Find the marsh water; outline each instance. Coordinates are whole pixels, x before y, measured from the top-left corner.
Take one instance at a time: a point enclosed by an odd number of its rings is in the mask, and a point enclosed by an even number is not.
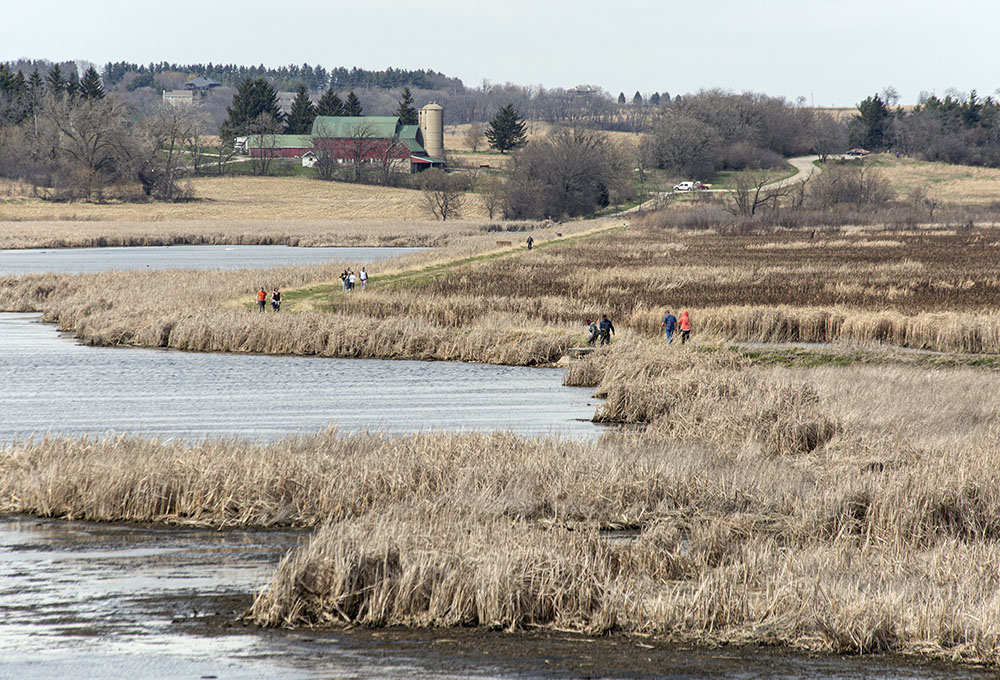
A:
[[[0,250],[0,274],[17,276],[32,273],[86,273],[116,270],[213,269],[228,270],[294,265],[308,265],[336,261],[355,263],[362,265],[421,250],[416,248],[314,247],[306,248],[275,245],[177,245],[173,246]]]
[[[394,433],[433,430],[510,430],[525,434],[554,434],[584,438],[596,437],[602,429],[591,422],[596,404],[590,389],[563,387],[562,370],[438,362],[363,360],[110,348],[83,346],[40,321],[39,315],[0,313],[0,446],[32,435],[129,433],[164,439],[200,440],[209,437],[234,437],[267,441],[296,433],[313,433],[335,424],[342,432],[369,429]]]

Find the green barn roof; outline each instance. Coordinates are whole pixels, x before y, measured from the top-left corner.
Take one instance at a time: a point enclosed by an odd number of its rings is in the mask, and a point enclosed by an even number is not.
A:
[[[257,134],[248,136],[248,146],[254,148],[264,147],[269,148],[300,148],[313,149],[313,144],[311,135],[288,135],[284,134],[268,135],[261,135]]]
[[[378,138],[391,138],[395,136],[399,127],[399,118],[392,116],[317,116],[313,121],[312,137],[349,138],[360,136]]]

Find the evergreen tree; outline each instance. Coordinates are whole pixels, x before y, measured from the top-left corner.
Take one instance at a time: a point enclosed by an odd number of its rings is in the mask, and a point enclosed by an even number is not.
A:
[[[632,102],[634,105],[640,105],[643,103],[643,99],[639,91],[636,91],[633,97]]]
[[[515,149],[523,145],[526,140],[526,127],[517,110],[511,102],[497,113],[491,121],[485,134],[491,147],[503,153],[506,151]]]
[[[41,97],[44,89],[44,82],[39,73],[38,69],[36,67],[32,73],[27,82],[29,94],[30,94],[34,97]]]
[[[288,134],[311,134],[313,121],[316,116],[316,109],[311,100],[305,85],[301,85],[298,90],[287,118],[285,132]]]
[[[650,105],[654,106],[658,106],[660,102],[660,96],[658,92],[654,92],[650,97],[649,101]]]
[[[231,106],[227,107],[227,118],[220,128],[220,135],[226,143],[231,143],[235,137],[249,134],[252,124],[262,116],[270,117],[275,123],[280,123],[282,119],[275,89],[268,81],[262,78],[248,78],[242,81],[233,97]]]
[[[409,88],[405,87],[402,94],[396,114],[402,125],[414,125],[418,124],[418,114],[416,109],[413,105],[414,101]]]
[[[345,102],[343,115],[348,116],[362,116],[363,112],[362,105],[352,89],[349,93]]]
[[[66,88],[66,83],[63,77],[59,64],[55,64],[46,76],[46,83],[50,94],[58,95],[64,92]]]
[[[65,89],[68,95],[72,98],[77,96],[80,91],[80,82],[78,74],[75,68],[69,72],[70,73],[66,83]]]
[[[28,89],[27,82],[21,70],[18,70],[17,74],[14,76],[12,90],[17,94],[22,96],[28,94]]]
[[[0,93],[8,94],[13,92],[13,75],[7,64],[0,64]]]
[[[857,106],[859,113],[851,120],[849,136],[850,144],[873,150],[881,150],[884,146],[886,127],[891,114],[879,95],[877,94],[867,98]]]
[[[619,104],[624,104],[626,103],[626,99],[624,94],[625,93],[621,92],[618,96],[618,100],[617,100]]]
[[[321,97],[317,105],[317,115],[322,116],[340,116],[344,115],[344,105],[342,101],[331,86]]]
[[[94,67],[90,66],[85,72],[79,87],[81,97],[86,100],[95,100],[104,98],[105,94],[100,76]]]

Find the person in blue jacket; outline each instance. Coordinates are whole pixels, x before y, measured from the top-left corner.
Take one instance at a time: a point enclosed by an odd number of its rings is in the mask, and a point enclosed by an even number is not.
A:
[[[669,309],[666,308],[662,322],[662,326],[669,344],[672,344],[672,339],[677,322],[676,317],[671,313]]]
[[[614,327],[611,321],[606,315],[602,315],[602,319],[599,325],[600,335],[600,345],[605,345],[610,344],[611,339],[611,335],[615,333]]]

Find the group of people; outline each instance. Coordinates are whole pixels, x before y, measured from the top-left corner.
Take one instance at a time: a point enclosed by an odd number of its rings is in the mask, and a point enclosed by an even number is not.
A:
[[[686,343],[689,338],[691,330],[691,323],[689,313],[686,309],[682,311],[679,318],[674,316],[669,309],[666,309],[661,324],[669,345],[672,343],[675,332],[679,330],[681,338],[681,344]]]
[[[364,291],[368,278],[368,274],[363,266],[357,275],[350,267],[343,271],[340,277],[343,284],[343,290],[346,292],[352,291],[360,280],[360,288]]]
[[[260,312],[265,312],[268,298],[268,294],[265,288],[262,286],[257,292],[257,301]],[[270,297],[272,310],[276,312],[280,311],[281,299],[281,294],[278,288],[275,288]]]
[[[676,331],[680,332],[681,344],[687,343],[691,332],[691,322],[688,310],[682,310],[679,319],[666,308],[661,324],[669,345],[671,344]],[[603,346],[611,343],[611,337],[615,332],[613,324],[607,315],[603,315],[599,323],[588,318],[586,322],[589,334],[587,344],[591,346],[598,342]]]
[[[589,336],[587,341],[588,345],[593,345],[599,340],[600,345],[605,345],[610,344],[611,337],[615,332],[613,324],[605,313],[599,323],[589,319],[587,321]]]

